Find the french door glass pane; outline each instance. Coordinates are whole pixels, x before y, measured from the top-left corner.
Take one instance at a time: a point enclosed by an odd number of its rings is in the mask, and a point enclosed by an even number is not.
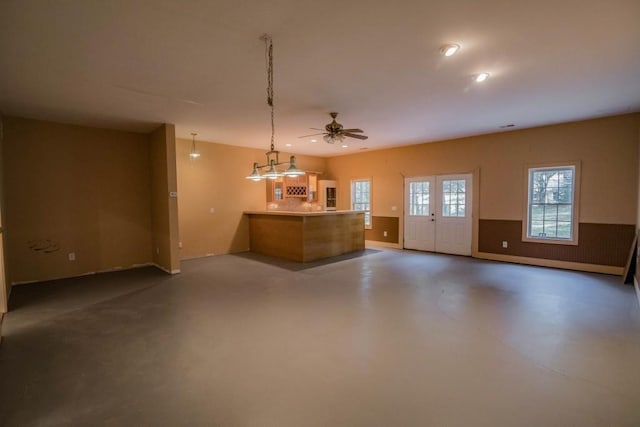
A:
[[[466,197],[466,184],[465,180],[443,180],[442,185],[442,206],[443,216],[448,217],[465,217],[466,213],[465,205]]]
[[[409,216],[426,216],[430,215],[429,196],[429,184],[428,180],[423,182],[409,182]]]

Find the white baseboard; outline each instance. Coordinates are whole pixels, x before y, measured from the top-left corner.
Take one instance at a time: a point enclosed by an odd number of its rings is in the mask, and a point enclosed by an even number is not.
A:
[[[167,269],[160,265],[155,263],[153,263],[149,264],[169,274],[177,274],[181,272],[181,270],[180,269],[172,270]]]
[[[401,245],[396,243],[392,243],[377,241],[365,240],[365,248],[367,248],[372,247],[370,248],[380,247],[398,249],[402,249]]]

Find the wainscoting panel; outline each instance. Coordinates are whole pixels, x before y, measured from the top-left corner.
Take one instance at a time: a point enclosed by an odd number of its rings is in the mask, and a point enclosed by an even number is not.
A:
[[[372,216],[372,229],[365,229],[365,240],[373,241],[377,241],[389,243],[399,243],[399,217],[392,217]],[[383,236],[385,231],[387,232],[387,237]]]
[[[628,257],[629,249],[634,237],[635,225],[619,224],[605,224],[579,223],[578,245],[568,245],[527,242],[522,242],[522,221],[516,220],[493,220],[479,219],[479,234],[478,251],[482,252],[527,257],[573,262],[624,267]],[[508,248],[502,248],[502,241],[508,241]]]

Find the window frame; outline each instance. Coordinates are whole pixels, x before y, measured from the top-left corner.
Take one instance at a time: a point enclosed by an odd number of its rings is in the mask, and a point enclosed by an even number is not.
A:
[[[579,229],[580,184],[581,180],[580,162],[575,161],[573,162],[564,162],[537,164],[528,164],[524,169],[524,185],[525,185],[523,209],[524,209],[524,219],[522,222],[522,241],[550,244],[571,245],[578,245],[579,237],[578,233]],[[531,195],[531,189],[530,180],[534,171],[554,169],[562,169],[564,168],[573,168],[573,190],[571,206],[572,206],[572,212],[571,225],[572,235],[570,239],[566,239],[554,237],[545,237],[529,236],[529,228],[531,211],[530,207]]]
[[[364,224],[365,229],[372,229],[372,182],[371,178],[355,178],[351,180],[350,187],[350,206],[351,210],[365,213]],[[369,187],[369,210],[354,209],[355,197],[355,187],[357,182],[367,182]],[[367,224],[367,212],[369,219],[369,224]]]

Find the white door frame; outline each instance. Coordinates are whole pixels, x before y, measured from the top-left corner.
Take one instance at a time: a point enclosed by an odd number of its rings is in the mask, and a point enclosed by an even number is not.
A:
[[[473,252],[473,236],[477,226],[474,213],[477,209],[477,198],[474,191],[476,173],[462,173],[460,174],[444,174],[404,178],[404,198],[403,205],[404,209],[403,222],[403,240],[402,247],[405,248],[406,232],[406,220],[408,213],[408,182],[433,179],[434,184],[430,192],[435,209],[435,232],[433,250],[435,252],[456,254],[470,256]],[[463,178],[466,182],[465,197],[465,218],[443,217],[442,194],[442,180],[459,180]],[[452,244],[446,244],[444,239],[450,239]],[[440,228],[440,235],[437,233]],[[440,227],[438,223],[443,223]]]

